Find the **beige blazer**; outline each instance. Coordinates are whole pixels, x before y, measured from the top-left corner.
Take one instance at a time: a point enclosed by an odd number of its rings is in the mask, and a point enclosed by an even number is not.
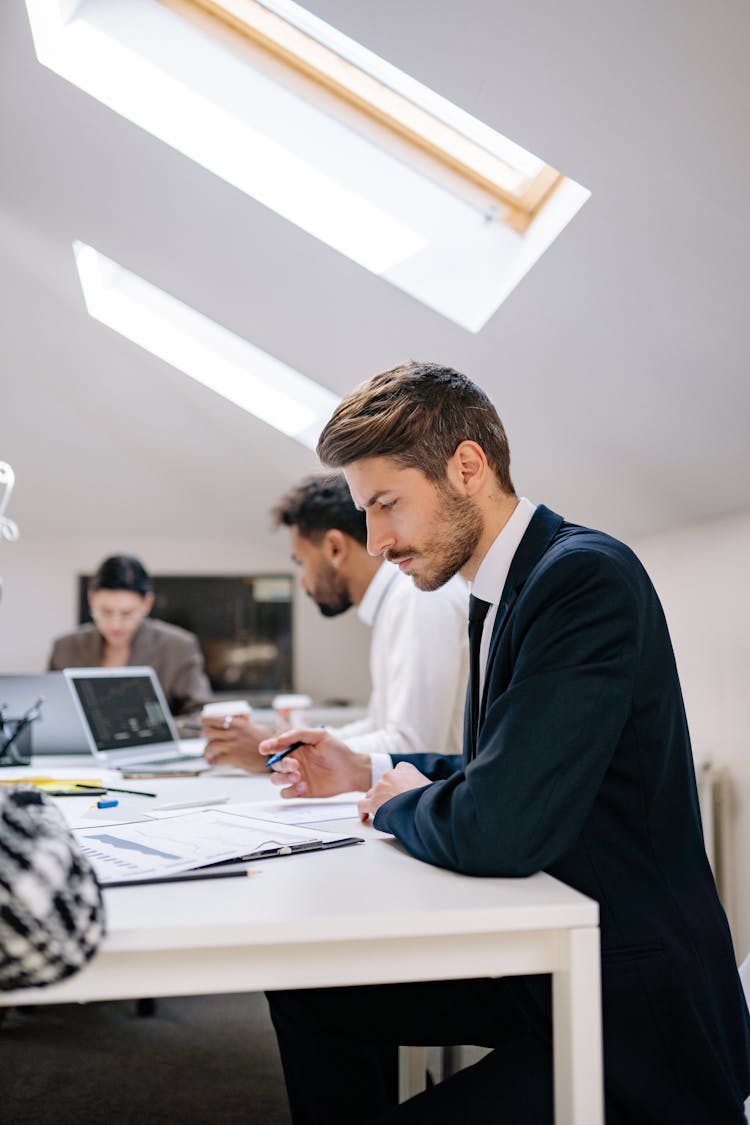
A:
[[[129,666],[150,666],[155,670],[172,713],[178,715],[195,711],[214,697],[204,669],[203,657],[196,636],[181,628],[156,619],[146,618],[132,641]],[[58,638],[54,641],[48,665],[50,671],[71,667],[98,667],[102,663],[103,639],[93,624],[85,624],[73,632]]]

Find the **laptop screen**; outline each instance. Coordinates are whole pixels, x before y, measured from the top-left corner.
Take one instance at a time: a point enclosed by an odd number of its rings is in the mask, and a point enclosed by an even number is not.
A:
[[[88,752],[88,741],[86,732],[66,679],[62,672],[50,672],[39,674],[0,675],[0,703],[6,703],[6,717],[21,717],[39,697],[43,697],[40,716],[31,726],[31,747],[33,755],[76,755]]]
[[[135,748],[172,741],[174,736],[169,720],[158,697],[150,674],[79,676],[71,677],[71,683],[77,695],[97,749],[101,751]]]

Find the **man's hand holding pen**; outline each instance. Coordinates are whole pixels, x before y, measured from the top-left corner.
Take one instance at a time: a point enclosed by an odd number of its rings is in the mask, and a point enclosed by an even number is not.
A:
[[[323,728],[292,729],[275,738],[268,739],[260,743],[259,753],[267,757],[284,752],[295,744],[299,744],[293,751],[273,764],[272,782],[282,787],[281,796],[287,798],[332,796],[340,793],[364,791],[370,787],[372,778],[369,756],[352,751],[347,745]]]

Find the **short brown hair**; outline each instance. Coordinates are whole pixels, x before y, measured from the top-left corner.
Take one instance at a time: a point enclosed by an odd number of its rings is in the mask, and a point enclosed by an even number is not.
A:
[[[515,494],[510,474],[510,452],[504,428],[496,410],[485,392],[464,375],[450,368],[428,363],[408,361],[373,377],[357,387],[343,399],[322,431],[317,448],[319,459],[334,469],[368,457],[388,457],[403,467],[419,468],[431,481],[444,480],[448,461],[462,441],[471,440],[480,445],[503,490],[511,495]]]

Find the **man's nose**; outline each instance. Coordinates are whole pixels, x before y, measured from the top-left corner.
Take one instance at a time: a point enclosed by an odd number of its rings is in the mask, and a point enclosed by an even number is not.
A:
[[[367,519],[367,552],[374,557],[380,556],[389,548],[395,544],[395,538],[388,528],[384,521],[368,512]]]

